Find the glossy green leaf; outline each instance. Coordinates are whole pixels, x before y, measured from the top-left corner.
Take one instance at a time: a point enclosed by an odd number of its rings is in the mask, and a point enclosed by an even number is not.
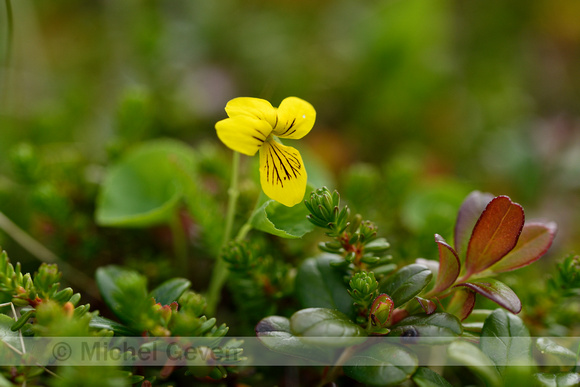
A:
[[[404,347],[395,344],[385,343],[378,343],[353,355],[348,361],[348,365],[344,366],[343,369],[345,374],[361,383],[374,386],[393,386],[398,385],[409,379],[417,369],[418,365],[418,359],[414,353]]]
[[[309,232],[313,230],[315,226],[305,218],[309,215],[308,209],[302,204],[298,204],[292,207],[285,206],[273,200],[266,200],[260,207],[255,210],[250,219],[250,222],[253,228],[258,230],[284,238],[295,239],[300,238]],[[307,187],[306,192],[310,192],[311,187]]]
[[[461,322],[453,315],[446,313],[436,313],[429,315],[419,314],[406,317],[393,327],[389,335],[391,337],[399,337],[404,338],[405,342],[430,344],[434,345],[448,343],[463,332]]]
[[[385,281],[381,286],[381,293],[385,293],[391,297],[395,304],[395,307],[399,307],[415,297],[428,285],[432,277],[432,273],[426,266],[418,264],[412,264],[403,267]]]
[[[419,387],[451,387],[452,385],[444,378],[436,372],[428,368],[424,367],[419,367],[415,373],[413,374],[412,379]]]
[[[516,314],[520,312],[522,307],[521,302],[515,293],[508,286],[501,282],[492,278],[484,278],[457,285],[455,287],[465,287],[486,297],[513,313]]]
[[[322,308],[306,308],[298,311],[291,316],[290,321],[290,330],[294,335],[302,337],[308,342],[333,347],[345,347],[361,343],[366,338],[366,332],[358,325],[354,323],[344,314],[337,310]],[[335,340],[329,340],[330,337]]]
[[[105,318],[101,316],[95,316],[90,320],[89,326],[94,329],[105,329],[113,331],[117,336],[136,336],[141,333],[115,321]]]
[[[191,284],[189,280],[182,278],[173,278],[166,281],[150,292],[149,296],[155,299],[155,302],[159,303],[162,305],[168,305],[175,301],[177,301],[184,292],[190,288]]]
[[[439,268],[434,287],[429,293],[434,295],[445,290],[453,285],[459,274],[461,268],[459,259],[454,249],[439,235],[435,233],[435,240],[438,245],[439,253]]]
[[[97,206],[95,215],[97,224],[104,226],[125,227],[146,227],[167,222],[173,217],[176,208],[186,189],[186,185],[192,183],[186,177],[193,172],[195,157],[192,149],[185,144],[174,140],[155,140],[140,145],[128,152],[122,160],[108,169],[97,199]]]
[[[297,296],[300,303],[304,308],[318,307],[338,310],[350,317],[354,317],[355,311],[352,297],[348,294],[347,285],[344,280],[344,273],[339,269],[332,266],[331,262],[341,262],[342,260],[331,254],[323,254],[315,258],[309,258],[302,263],[297,273],[295,285]]]
[[[469,368],[472,372],[480,377],[484,381],[487,386],[495,387],[496,386],[502,386],[502,379],[492,360],[475,345],[465,341],[455,341],[449,345],[447,351],[448,357],[452,360],[453,364],[463,365]]]
[[[469,241],[473,231],[474,227],[486,206],[493,199],[493,195],[488,193],[483,193],[478,191],[474,191],[468,195],[459,209],[454,231],[454,242],[455,250],[463,263],[464,262]]]
[[[575,364],[577,356],[574,352],[569,349],[558,344],[552,340],[547,338],[538,338],[536,342],[536,348],[543,354],[547,354],[555,356],[559,358],[564,362],[571,364]]]
[[[580,383],[580,374],[572,372],[563,372],[554,374],[548,373],[539,373],[534,375],[535,378],[539,385],[543,387],[577,387]]]
[[[517,243],[513,250],[500,260],[489,268],[489,270],[498,273],[514,270],[528,265],[534,262],[544,255],[550,247],[555,236],[557,228],[556,223],[550,222],[548,223],[535,223],[525,224]]]
[[[322,360],[329,360],[334,358],[334,351],[327,348],[324,349],[305,341],[291,333],[290,326],[290,319],[280,316],[270,316],[261,320],[257,325],[255,329],[257,337],[266,347],[274,351],[297,357]]]
[[[503,375],[507,365],[528,364],[531,359],[531,346],[532,342],[529,336],[529,331],[520,318],[502,309],[497,309],[485,320],[481,334],[480,345],[481,350],[495,363],[499,373]]]
[[[465,263],[466,275],[478,273],[491,266],[502,258],[515,247],[524,224],[524,212],[522,207],[518,204],[512,202],[507,196],[498,196],[488,204],[478,220],[474,228],[468,245]]]

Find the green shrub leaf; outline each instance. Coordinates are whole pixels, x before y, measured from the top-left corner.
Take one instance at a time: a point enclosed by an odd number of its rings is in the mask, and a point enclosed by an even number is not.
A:
[[[345,283],[340,269],[331,266],[331,262],[340,262],[340,259],[330,254],[324,254],[314,258],[309,258],[302,263],[298,271],[295,284],[298,299],[304,308],[320,307],[321,308],[336,309],[350,317],[354,317],[355,310],[352,297],[348,294],[347,287]]]
[[[528,364],[531,356],[531,340],[528,330],[520,318],[502,309],[497,309],[485,320],[481,334],[480,345],[481,350],[494,362],[500,374],[503,374],[507,365]]]
[[[386,280],[381,286],[381,293],[385,293],[391,297],[395,304],[395,308],[404,304],[419,294],[429,283],[432,277],[432,273],[426,266],[418,264],[412,264],[403,267],[393,275]]]
[[[379,343],[355,354],[348,361],[348,365],[343,367],[345,374],[361,383],[375,386],[393,386],[398,385],[409,379],[417,369],[418,365],[418,360],[415,354],[403,347],[395,344],[385,343]]]
[[[191,284],[189,280],[182,278],[174,278],[166,281],[150,292],[150,297],[154,298],[156,302],[162,305],[168,305],[175,301],[177,301],[184,292],[190,288]]]

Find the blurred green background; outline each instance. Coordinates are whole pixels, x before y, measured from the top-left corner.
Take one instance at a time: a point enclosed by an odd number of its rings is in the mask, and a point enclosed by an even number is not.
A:
[[[2,56],[0,99],[0,210],[63,256],[94,265],[143,259],[136,250],[143,236],[139,231],[124,231],[123,237],[92,225],[94,197],[104,169],[133,144],[153,138],[170,137],[183,140],[227,166],[229,153],[215,136],[214,123],[226,117],[223,108],[229,99],[239,96],[265,97],[276,107],[283,98],[294,95],[313,103],[318,115],[314,129],[300,142],[334,178],[326,181],[338,188],[349,206],[380,225],[380,232],[392,241],[395,256],[410,260],[420,256],[435,258],[434,232],[450,238],[456,212],[465,195],[473,189],[507,195],[525,207],[527,219],[541,217],[557,221],[560,229],[551,253],[543,264],[552,268],[552,260],[580,247],[580,1],[554,0],[471,2],[447,0],[419,1],[288,0],[90,1],[55,0],[43,1],[13,0],[13,33],[11,59],[7,55],[10,22],[3,1],[0,13],[0,52]],[[47,165],[55,164],[49,184],[36,184],[33,190],[17,177],[29,158],[39,154]],[[4,235],[0,241],[4,248],[19,249]],[[40,221],[30,211],[44,213],[51,221]],[[80,237],[70,230],[84,230]],[[160,272],[159,263],[151,271]]]

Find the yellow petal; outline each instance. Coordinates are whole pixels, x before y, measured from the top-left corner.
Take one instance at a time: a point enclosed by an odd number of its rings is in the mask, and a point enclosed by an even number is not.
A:
[[[276,123],[276,109],[267,101],[259,98],[243,97],[239,97],[229,101],[227,104],[225,109],[229,117],[243,116],[247,116],[267,121],[273,128]]]
[[[278,137],[293,139],[299,139],[306,135],[312,128],[314,124],[316,116],[316,111],[310,103],[296,97],[289,97],[284,99],[277,110],[277,120],[273,132]]]
[[[307,174],[300,153],[295,149],[271,140],[264,143],[260,150],[260,177],[262,189],[267,196],[289,207],[291,207],[302,201],[305,193],[307,181]]]
[[[216,123],[215,127],[219,138],[226,146],[235,151],[251,156],[255,155],[271,132],[272,128],[270,124],[264,120],[244,115],[238,115],[233,118],[227,118]]]

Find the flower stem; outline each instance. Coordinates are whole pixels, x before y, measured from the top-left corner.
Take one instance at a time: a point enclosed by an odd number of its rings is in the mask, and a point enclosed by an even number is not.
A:
[[[222,247],[226,245],[230,241],[235,217],[237,200],[239,195],[238,185],[238,181],[240,157],[240,153],[234,151],[232,161],[232,172],[229,190],[228,191],[228,201]],[[214,315],[220,299],[221,290],[224,284],[228,274],[227,266],[220,254],[216,258],[216,262],[209,285],[207,296],[207,303],[206,314],[210,316]]]

